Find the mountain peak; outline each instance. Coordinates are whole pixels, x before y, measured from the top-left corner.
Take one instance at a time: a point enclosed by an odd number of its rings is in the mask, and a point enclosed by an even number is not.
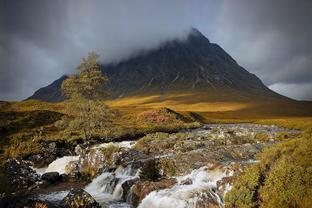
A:
[[[170,41],[166,43],[161,47],[151,50],[116,64],[101,66],[102,73],[106,74],[109,78],[106,88],[112,98],[145,94],[163,94],[175,92],[181,92],[208,91],[208,89],[229,89],[241,92],[268,94],[273,93],[262,83],[260,79],[237,64],[237,62],[218,45],[210,42],[202,33],[195,28],[192,28],[186,41]],[[43,100],[60,100],[61,98],[56,99],[56,96],[61,96],[60,89],[62,80],[39,90],[29,98]]]
[[[208,38],[203,35],[199,30],[193,27],[192,27],[190,31],[188,36],[188,40],[194,40],[192,39],[198,40],[207,41],[209,42]]]

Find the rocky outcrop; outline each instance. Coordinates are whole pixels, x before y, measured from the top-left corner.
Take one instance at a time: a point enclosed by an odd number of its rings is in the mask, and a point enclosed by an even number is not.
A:
[[[40,144],[43,150],[42,152],[38,154],[30,155],[31,156],[24,158],[27,160],[32,162],[34,167],[39,167],[37,168],[45,167],[59,157],[62,157],[67,155],[71,155],[71,148],[68,147],[71,145],[66,144],[65,141],[60,141],[56,142],[41,142]]]
[[[14,159],[8,159],[4,165],[4,174],[1,178],[2,181],[3,179],[5,183],[8,187],[8,190],[11,190],[11,192],[20,192],[29,190],[34,189],[37,185],[36,183],[40,180],[40,176],[32,169],[29,166],[29,164],[23,161]]]
[[[68,194],[63,200],[63,204],[64,204],[66,208],[100,208],[100,206],[91,195],[82,189],[72,189]]]
[[[122,164],[122,165],[126,165],[131,163],[135,163],[148,158],[148,156],[142,152],[127,148],[122,148],[110,146],[103,148],[90,148],[92,149],[87,148],[83,149],[79,144],[74,151],[80,156],[78,161],[74,161],[69,163],[65,168],[65,172],[70,175],[76,175],[79,173],[93,177],[94,177],[105,170],[115,168]]]

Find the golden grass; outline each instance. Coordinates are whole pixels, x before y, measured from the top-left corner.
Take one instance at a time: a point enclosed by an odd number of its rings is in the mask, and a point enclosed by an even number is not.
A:
[[[295,117],[293,118],[289,118],[271,119],[264,119],[258,120],[254,123],[262,124],[273,125],[277,125],[282,127],[294,129],[305,130],[311,128],[312,130],[312,117]]]
[[[18,112],[27,111],[42,110],[46,110],[58,112],[62,113],[64,109],[64,104],[63,102],[57,103],[51,103],[42,101],[34,100],[25,100],[27,101],[17,102],[11,102],[9,107],[5,110],[9,111],[13,111]]]
[[[137,120],[136,115],[141,112],[146,110],[166,107],[178,112],[187,117],[192,117],[191,114],[196,115],[202,122],[209,123],[226,123],[249,122],[253,122],[271,124],[276,123],[295,128],[303,128],[310,125],[309,122],[312,116],[312,102],[297,102],[285,99],[268,98],[258,97],[241,93],[233,90],[223,90],[213,91],[213,89],[208,91],[190,92],[186,93],[180,92],[175,92],[164,94],[144,95],[121,98],[109,100],[105,102],[110,108],[119,112],[119,115],[115,122],[116,124],[131,128],[135,126],[139,128],[143,127]],[[5,110],[22,112],[23,111],[44,110],[54,111],[63,113],[65,103],[50,103],[33,100],[18,102],[12,102]]]
[[[131,107],[132,108],[160,108],[165,107],[173,109],[177,111],[207,112],[232,111],[234,111],[250,107],[250,103],[251,101],[247,99],[232,92],[229,93],[223,92],[218,93],[218,95],[214,92],[195,92],[193,93],[174,93],[162,94],[134,96],[130,97],[120,98],[108,101],[107,104],[112,107],[117,108]]]

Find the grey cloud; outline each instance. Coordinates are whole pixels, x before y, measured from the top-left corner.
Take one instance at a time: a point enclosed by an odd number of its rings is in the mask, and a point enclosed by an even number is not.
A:
[[[280,83],[276,83],[274,84],[269,86],[269,88],[281,94],[286,94],[291,97],[298,100],[303,100],[312,99],[312,90],[311,92],[312,87],[312,83],[302,83],[294,84]]]
[[[228,1],[224,0],[217,1],[203,0],[130,0],[92,0],[88,1],[80,0],[31,0],[27,1],[9,0],[0,0],[0,99],[22,99],[32,94],[34,90],[46,85],[66,73],[72,73],[81,58],[91,50],[97,50],[101,55],[103,62],[119,61],[128,57],[141,50],[147,50],[157,46],[168,39],[179,38],[183,39],[190,27],[195,26],[207,36],[210,40],[219,44],[243,66],[260,77],[268,85],[279,83],[291,84],[312,83],[311,65],[312,55],[310,40],[312,36],[312,29],[309,22],[312,17],[312,1],[278,0],[274,1],[264,0],[249,1],[245,0]],[[292,96],[292,93],[282,92]]]
[[[2,17],[0,33],[1,40],[0,45],[2,55],[0,59],[1,80],[0,89],[0,99],[21,99],[30,95],[35,90],[51,82],[63,74],[72,72],[82,57],[92,50],[98,51],[101,55],[103,62],[115,62],[128,57],[141,50],[145,50],[156,47],[166,40],[176,38],[184,38],[191,26],[195,25],[196,21],[201,18],[203,12],[202,5],[207,6],[208,1],[201,0],[193,4],[186,0],[179,1],[153,0],[136,0],[130,1],[124,0],[110,1],[94,0],[90,1],[78,0],[61,1],[39,0],[24,1],[12,0],[1,0],[0,13]]]
[[[289,83],[312,82],[312,72],[311,68],[312,52],[312,48],[310,42],[312,35],[311,18],[312,20],[312,1],[278,0],[273,1],[265,0],[250,1],[242,0],[238,1],[224,1],[218,21],[217,31],[215,34],[214,39],[222,45],[244,66],[250,71],[256,73],[268,85],[279,82]]]

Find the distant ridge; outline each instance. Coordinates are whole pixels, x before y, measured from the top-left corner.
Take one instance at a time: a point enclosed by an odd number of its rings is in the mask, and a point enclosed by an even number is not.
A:
[[[49,85],[45,87],[41,88],[34,93],[33,95],[26,99],[26,100],[30,99],[34,99],[39,100],[50,102],[57,102],[65,100],[61,92],[61,86],[63,81],[69,77],[65,75],[63,75],[63,76],[53,82]]]
[[[210,41],[196,29],[193,28],[185,41],[177,40],[168,41],[156,49],[150,50],[129,59],[116,64],[110,64],[101,66],[101,71],[109,77],[109,81],[105,87],[112,98],[122,97],[141,94],[164,94],[172,92],[203,91],[207,89],[230,89],[249,93],[254,95],[257,94],[264,96],[283,97],[267,88],[258,77],[239,66],[237,62],[218,45],[214,43],[210,43]],[[62,82],[68,76],[63,76],[51,84],[38,90],[31,96],[27,99],[34,99],[52,102],[57,102],[64,99],[60,89]]]

